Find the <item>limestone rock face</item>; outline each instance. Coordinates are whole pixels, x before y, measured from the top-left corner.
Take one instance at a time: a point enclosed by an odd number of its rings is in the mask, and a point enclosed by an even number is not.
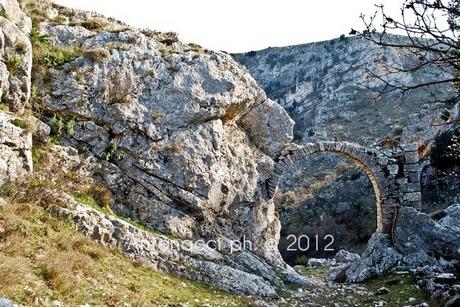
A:
[[[273,160],[292,139],[293,121],[281,107],[266,97],[263,91],[249,74],[227,54],[206,51],[194,45],[187,45],[171,38],[165,40],[164,35],[130,28],[114,31],[92,31],[79,26],[59,25],[43,22],[41,32],[50,36],[50,41],[59,46],[77,46],[85,50],[85,55],[71,62],[51,69],[52,78],[48,85],[40,84],[39,91],[44,94],[43,106],[49,116],[47,122],[56,127],[56,120],[51,114],[57,114],[65,124],[72,123],[72,130],[63,132],[63,143],[104,161],[99,169],[92,174],[111,188],[116,197],[114,211],[163,232],[183,238],[199,238],[237,240],[247,239],[252,243],[253,252],[272,264],[285,267],[276,246],[264,244],[269,240],[278,241],[280,225],[272,201],[266,201],[266,180],[273,167]]]
[[[0,298],[0,307],[12,307],[15,305],[9,300],[4,298]]]
[[[8,103],[11,111],[18,112],[22,111],[30,96],[31,84],[32,54],[32,48],[28,37],[31,30],[31,21],[20,8],[17,0],[0,0],[0,12],[2,12],[0,19],[0,97],[2,101]]]
[[[17,118],[4,112],[0,111],[0,187],[6,183],[18,181],[22,180],[28,177],[33,172],[32,151],[32,135],[26,130],[18,126]]]

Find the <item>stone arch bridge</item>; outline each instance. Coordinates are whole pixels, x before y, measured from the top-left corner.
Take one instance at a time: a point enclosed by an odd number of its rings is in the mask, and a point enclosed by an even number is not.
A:
[[[301,145],[292,144],[281,154],[276,163],[273,172],[267,183],[268,197],[272,199],[278,188],[280,178],[290,167],[294,163],[312,154],[321,152],[332,153],[353,161],[365,171],[371,180],[376,195],[377,219],[377,231],[390,234],[399,206],[410,206],[421,209],[421,191],[420,178],[422,166],[420,162],[419,151],[419,144],[410,144],[386,148],[379,146],[374,146],[370,149],[360,145],[347,142],[317,142]]]

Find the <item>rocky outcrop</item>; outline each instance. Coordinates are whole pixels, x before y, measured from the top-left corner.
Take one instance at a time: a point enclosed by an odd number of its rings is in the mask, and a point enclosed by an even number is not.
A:
[[[72,219],[75,223],[78,229],[91,238],[107,246],[118,247],[131,259],[152,268],[179,275],[211,284],[220,289],[246,295],[255,295],[261,297],[275,297],[275,289],[269,282],[265,280],[260,272],[254,271],[250,273],[243,271],[251,267],[256,267],[258,260],[247,253],[241,253],[239,257],[245,257],[248,266],[236,268],[231,258],[220,253],[204,243],[171,239],[160,235],[154,235],[139,229],[124,221],[113,216],[106,215],[77,202],[71,197],[62,193],[50,191],[45,191],[48,198],[58,200],[64,207],[53,208],[59,215]]]
[[[286,282],[308,285],[309,281],[301,277],[283,261],[277,248],[280,225],[273,202],[267,199],[266,182],[273,170],[274,160],[292,139],[293,122],[283,108],[269,99],[248,73],[227,54],[210,52],[194,44],[182,44],[174,34],[135,29],[99,15],[54,6],[43,10],[43,15],[52,15],[53,23],[41,19],[34,31],[38,50],[35,71],[34,107],[39,108],[42,116],[34,135],[35,142],[44,141],[51,131],[54,140],[59,140],[65,147],[51,147],[52,160],[41,166],[54,175],[46,180],[59,181],[59,174],[68,170],[92,178],[112,191],[113,203],[111,211],[181,240],[218,240],[220,257],[224,257],[234,279],[220,281],[220,288],[239,292],[272,295],[272,290]],[[196,265],[188,276],[215,284],[222,276],[216,263]],[[239,289],[235,281],[247,273],[257,275],[261,278],[242,286],[253,291]],[[248,251],[228,254],[235,242],[248,242]],[[29,163],[31,143],[29,134],[27,159]],[[10,110],[15,110],[19,103],[10,104]],[[190,255],[191,262],[198,255]],[[11,171],[21,177],[21,172]],[[25,90],[23,98],[29,96]]]
[[[335,259],[337,263],[351,263],[359,260],[360,259],[360,255],[355,253],[352,253],[342,249],[336,254],[334,259]]]
[[[400,208],[394,230],[395,243],[395,247],[403,256],[402,263],[410,267],[421,267],[425,265],[433,265],[438,263],[437,259],[453,260],[455,259],[460,260],[460,205],[453,205],[445,210],[438,212],[432,216],[420,212],[412,208]]]
[[[49,84],[41,84],[39,89],[43,94],[43,107],[50,116],[47,122],[56,128],[56,115],[66,126],[71,122],[72,129],[62,133],[63,142],[108,163],[96,174],[116,195],[115,211],[158,230],[184,238],[218,238],[222,236],[232,240],[245,238],[253,243],[256,253],[275,265],[284,265],[278,251],[264,247],[265,240],[278,239],[279,225],[273,203],[264,201],[266,179],[273,166],[272,160],[292,137],[292,121],[282,108],[268,99],[249,74],[227,54],[208,52],[176,41],[166,42],[155,34],[130,28],[121,31],[95,32],[76,26],[42,23],[42,32],[51,35],[53,43],[63,48],[76,46],[86,51],[84,55],[71,62],[51,69],[52,79]]]
[[[2,101],[8,103],[11,111],[18,112],[22,112],[30,96],[31,84],[32,54],[32,48],[28,37],[31,30],[31,21],[20,8],[17,0],[0,0],[0,97]]]
[[[393,249],[393,248],[388,235],[376,233],[371,238],[365,251],[359,260],[352,263],[346,270],[346,280],[349,282],[361,282],[377,276],[381,276],[387,273],[401,261],[401,255]]]
[[[0,0],[0,103],[4,105],[0,113],[0,187],[12,182],[21,181],[33,172],[32,153],[32,137],[31,132],[35,126],[35,122],[20,118],[4,110],[8,109],[13,112],[21,113],[30,96],[31,80],[32,54],[31,44],[28,37],[31,30],[31,21],[20,8],[16,0]],[[6,191],[11,189],[5,186]]]
[[[12,307],[15,305],[9,300],[4,298],[0,298],[0,307]]]
[[[394,244],[391,244],[387,235],[374,234],[361,258],[351,263],[332,268],[326,280],[338,282],[360,282],[376,276],[381,276],[395,269],[410,269],[414,273],[418,285],[426,290],[433,298],[444,302],[455,301],[460,293],[459,275],[460,269],[460,233],[459,229],[460,205],[456,204],[431,216],[409,207],[400,208],[396,221],[393,236]]]
[[[6,184],[13,182],[21,181],[27,178],[33,171],[32,150],[32,134],[27,130],[28,124],[24,120],[0,111],[0,187]]]
[[[278,106],[268,101],[263,92],[249,75],[227,55],[216,53],[200,53],[179,42],[167,46],[137,30],[131,30],[117,33],[107,32],[95,33],[81,42],[81,48],[106,50],[108,57],[96,60],[88,56],[80,57],[73,62],[53,69],[52,91],[44,88],[44,107],[49,111],[74,122],[73,133],[64,136],[64,142],[112,163],[100,176],[120,197],[114,209],[156,229],[186,238],[231,233],[236,239],[243,235],[242,229],[233,225],[253,224],[251,239],[275,236],[278,225],[272,204],[263,202],[263,171],[272,166],[271,159],[289,138],[293,125],[267,128],[266,138],[272,144],[280,144],[274,149],[259,150],[251,140],[254,133],[243,128],[253,122],[261,126],[266,122],[255,109],[260,105],[268,105],[274,110],[271,121],[290,122],[288,115]],[[45,25],[43,30],[53,34],[57,45],[66,46],[71,35],[76,32],[74,27]],[[122,49],[115,45],[121,43],[127,46]],[[84,75],[83,81],[78,79],[77,75]]]

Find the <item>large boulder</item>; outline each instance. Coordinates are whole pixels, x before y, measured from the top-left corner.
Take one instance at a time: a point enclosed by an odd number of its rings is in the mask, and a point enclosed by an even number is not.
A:
[[[12,307],[15,305],[9,300],[4,298],[0,298],[0,307]]]
[[[346,271],[346,280],[349,282],[361,282],[371,278],[387,274],[394,266],[398,264],[402,257],[392,246],[389,236],[381,233],[375,233],[371,238],[365,251],[359,260],[352,263]]]
[[[16,0],[0,0],[0,95],[0,99],[9,104],[10,111],[17,112],[22,112],[30,97],[31,85],[32,53],[32,48],[29,36],[31,29],[31,20],[22,11]]]
[[[414,268],[423,266],[436,264],[438,259],[442,258],[446,260],[460,260],[460,203],[437,213],[432,217],[413,208],[409,207],[400,208],[394,229],[394,241],[395,247],[403,256],[402,263]]]
[[[356,261],[360,259],[360,255],[355,253],[352,253],[342,249],[335,255],[335,259],[337,263],[350,263]]]

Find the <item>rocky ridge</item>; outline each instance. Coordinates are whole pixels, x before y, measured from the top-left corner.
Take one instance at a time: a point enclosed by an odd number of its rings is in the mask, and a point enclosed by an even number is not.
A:
[[[433,96],[440,100],[448,100],[453,90],[450,86],[432,88],[431,92],[422,90],[409,93],[402,100],[402,93],[395,91],[379,97],[376,91],[383,86],[380,80],[370,76],[368,71],[378,74],[382,73],[382,66],[386,63],[403,69],[412,66],[417,60],[413,55],[404,53],[401,49],[379,47],[362,37],[343,37],[322,42],[285,47],[267,49],[234,55],[237,60],[248,68],[251,74],[264,89],[269,97],[284,107],[296,123],[294,130],[296,141],[305,142],[320,140],[359,141],[364,145],[369,145],[382,138],[394,138],[405,144],[420,139],[426,141],[432,140],[441,127],[432,124],[444,123],[438,112],[445,105],[433,103]],[[430,67],[421,71],[395,74],[389,77],[395,82],[415,83],[419,80],[430,80],[446,73],[435,68]],[[451,101],[452,113],[458,115],[458,101]],[[402,36],[389,36],[396,43],[406,39]]]
[[[450,99],[453,89],[448,86],[433,87],[430,91],[418,90],[410,92],[403,99],[401,93],[396,91],[379,96],[377,90],[383,86],[380,81],[370,76],[369,71],[379,74],[383,72],[383,65],[388,64],[406,69],[418,61],[415,57],[399,49],[380,47],[362,38],[341,36],[340,38],[322,42],[253,51],[242,54],[235,54],[235,59],[248,68],[251,74],[264,89],[269,97],[284,107],[295,122],[294,137],[296,142],[303,143],[325,140],[347,141],[369,146],[384,144],[395,146],[416,141],[425,144],[427,149],[422,155],[427,153],[436,135],[449,127],[441,115],[444,108],[451,110],[452,118],[459,118],[459,101]],[[275,199],[276,206],[282,210],[282,241],[286,242],[285,236],[292,233],[313,237],[319,232],[311,228],[318,220],[327,222],[318,227],[321,235],[330,230],[343,244],[337,248],[353,249],[363,241],[367,241],[375,228],[372,221],[375,214],[374,192],[367,182],[366,174],[352,168],[353,163],[323,154],[295,164],[294,169],[281,180],[281,192]],[[424,201],[423,210],[429,212],[444,208],[456,202],[455,192],[441,191],[442,183],[427,192],[426,183],[423,188]],[[421,80],[434,80],[446,72],[431,67],[417,72],[401,73],[389,76],[392,82],[415,83]],[[425,173],[437,173],[431,166],[424,170],[424,183],[436,181]],[[345,207],[350,217],[344,222],[340,213]],[[305,256],[317,257],[326,255],[310,250]],[[396,43],[406,38],[402,36],[388,36]],[[292,262],[296,256],[283,251],[284,256]],[[446,104],[436,103],[435,99],[450,101]],[[297,200],[294,207],[289,200]],[[454,181],[449,186],[457,186]],[[348,164],[343,171],[344,162]],[[439,201],[437,207],[432,204]],[[432,195],[434,189],[437,193]]]

